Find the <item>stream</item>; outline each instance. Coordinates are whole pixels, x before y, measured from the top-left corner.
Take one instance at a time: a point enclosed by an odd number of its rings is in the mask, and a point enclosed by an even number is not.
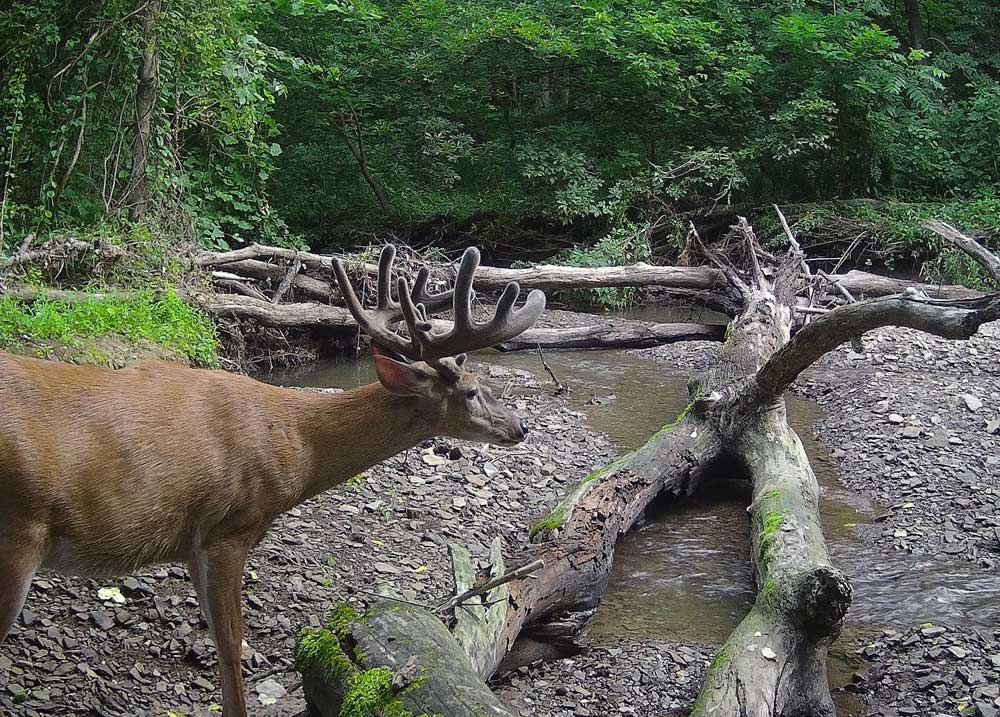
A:
[[[611,644],[622,637],[708,644],[721,644],[746,613],[755,596],[749,558],[748,483],[721,475],[711,488],[681,504],[653,505],[642,524],[618,543],[608,591],[597,614],[591,633],[596,644]],[[834,688],[847,684],[857,667],[846,646],[878,630],[939,622],[991,627],[1000,622],[1000,576],[982,575],[962,562],[881,552],[863,546],[856,527],[873,521],[877,508],[839,484],[834,461],[815,435],[814,426],[823,415],[818,405],[790,394],[786,398],[789,422],[801,438],[821,488],[821,516],[833,563],[846,572],[854,585],[854,599],[843,638],[831,648],[830,677]],[[663,425],[673,420],[687,404],[687,375],[670,371],[670,367],[623,351],[547,351],[546,359],[560,381],[573,389],[568,398],[574,409],[584,413],[595,430],[606,433],[623,452],[639,447]],[[376,380],[370,359],[328,361],[272,377],[272,381],[287,385],[349,388]],[[536,354],[481,352],[474,360],[532,372],[542,381],[548,381]],[[654,306],[630,312],[627,317],[659,321],[691,321],[699,318]],[[840,717],[861,713],[853,694],[836,694]]]

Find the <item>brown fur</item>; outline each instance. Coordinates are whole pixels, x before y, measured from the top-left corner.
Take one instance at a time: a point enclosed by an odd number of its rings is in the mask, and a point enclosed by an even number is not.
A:
[[[311,393],[276,387],[220,371],[196,370],[165,362],[145,362],[117,371],[0,354],[0,641],[13,624],[34,571],[41,566],[83,575],[122,574],[156,562],[186,561],[218,648],[223,679],[223,701],[227,717],[246,714],[238,657],[242,631],[239,589],[246,554],[282,512],[422,440],[438,435],[511,444],[524,438],[520,421],[460,366],[448,380],[423,363],[397,368],[420,383],[413,395],[398,395],[400,386],[373,384],[340,394]]]

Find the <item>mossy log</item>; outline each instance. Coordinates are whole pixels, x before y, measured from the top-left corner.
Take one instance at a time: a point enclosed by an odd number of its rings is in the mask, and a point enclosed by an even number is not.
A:
[[[302,674],[304,694],[313,713],[322,717],[484,717],[513,717],[486,686],[449,630],[438,618],[419,607],[388,599],[377,604],[360,617],[342,607],[338,617],[326,628],[303,631],[299,638],[296,653],[298,667]]]
[[[692,715],[764,715],[834,717],[835,712],[826,677],[826,651],[835,637],[851,603],[852,589],[843,573],[831,565],[821,527],[818,506],[818,484],[799,439],[787,424],[783,405],[776,405],[756,418],[741,437],[734,450],[745,461],[754,492],[749,509],[753,563],[758,593],[753,607],[715,656]]]
[[[794,257],[778,268],[773,285],[757,268],[745,282],[734,270],[730,279],[741,286],[751,310],[737,321],[722,353],[721,369],[704,378],[705,397],[695,403],[694,417],[704,417],[702,429],[717,432],[729,455],[744,467],[754,490],[750,507],[752,556],[757,595],[752,609],[721,647],[707,673],[692,715],[759,717],[836,717],[827,679],[826,660],[829,646],[838,634],[850,606],[852,591],[848,578],[830,562],[820,521],[818,484],[800,441],[787,423],[782,395],[799,374],[830,350],[880,326],[907,326],[956,340],[972,337],[982,322],[1000,319],[1000,295],[960,300],[931,300],[915,292],[852,304],[829,312],[790,337],[788,298],[793,294],[793,275],[786,272]],[[754,243],[748,225],[740,225],[750,244]]]

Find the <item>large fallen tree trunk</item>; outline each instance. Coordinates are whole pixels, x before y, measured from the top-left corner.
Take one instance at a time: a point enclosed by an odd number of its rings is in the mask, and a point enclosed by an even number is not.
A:
[[[644,348],[678,342],[695,340],[722,341],[725,331],[725,326],[681,323],[677,324],[661,324],[617,319],[609,321],[595,318],[594,324],[580,327],[530,329],[515,339],[496,346],[503,351],[533,350],[540,346],[544,349],[599,348]],[[266,300],[239,294],[197,293],[191,296],[201,306],[214,315],[249,318],[263,325],[279,328],[299,328],[347,330],[357,330],[357,324],[346,308],[314,303],[275,304]],[[450,330],[452,323],[436,319],[435,326],[440,331]]]
[[[542,560],[545,566],[529,579],[516,581],[500,599],[506,614],[502,625],[483,626],[466,654],[484,681],[498,670],[578,648],[607,584],[616,540],[633,526],[654,497],[665,492],[684,497],[710,476],[716,460],[736,461],[753,485],[753,501],[749,509],[757,596],[754,606],[715,657],[695,707],[695,714],[761,717],[833,717],[835,713],[826,678],[826,654],[850,605],[851,589],[846,577],[831,564],[819,522],[817,482],[798,438],[787,424],[782,393],[802,371],[831,349],[878,326],[908,326],[950,338],[969,338],[982,322],[1000,319],[1000,294],[963,300],[932,300],[917,292],[856,303],[824,314],[789,339],[799,258],[791,257],[775,270],[772,283],[757,264],[752,232],[744,221],[739,228],[752,258],[743,274],[719,259],[720,269],[743,296],[745,310],[734,322],[716,368],[691,382],[692,402],[676,422],[666,426],[643,447],[582,480],[561,503],[532,527],[532,543],[510,563]],[[432,684],[440,678],[443,690],[452,665],[439,663],[422,674]],[[466,715],[457,704],[455,714]]]
[[[497,346],[502,351],[532,350],[539,347],[545,349],[601,348],[636,349],[653,347],[683,341],[701,340],[706,341],[720,341],[724,339],[726,327],[722,325],[709,325],[685,323],[650,323],[635,321],[617,321],[570,328],[537,328]]]
[[[725,297],[734,291],[723,272],[713,267],[681,267],[634,264],[636,265],[588,268],[546,265],[517,269],[481,266],[475,278],[475,288],[483,290],[502,290],[507,283],[515,281],[524,289],[584,289],[638,287],[659,287],[681,291],[718,293]],[[254,244],[246,248],[225,252],[204,252],[193,258],[196,264],[204,268],[215,268],[259,279],[278,279],[285,273],[285,269],[259,260],[266,259],[290,262],[299,261],[303,269],[324,277],[332,275],[332,257],[282,248]],[[854,270],[842,274],[830,275],[831,283],[819,289],[832,297],[840,295],[837,283],[858,298],[896,294],[912,287],[933,298],[966,298],[982,294],[961,286],[929,284],[882,276]],[[351,266],[373,277],[377,275],[377,265],[370,263],[356,263]],[[324,287],[312,283],[307,290],[317,296],[326,293]],[[448,267],[439,267],[438,272],[444,272]]]

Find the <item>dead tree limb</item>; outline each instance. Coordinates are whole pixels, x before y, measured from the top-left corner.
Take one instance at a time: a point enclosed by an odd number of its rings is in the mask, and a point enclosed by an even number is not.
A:
[[[585,349],[604,348],[633,349],[646,348],[684,341],[722,341],[725,334],[725,325],[679,324],[661,324],[631,321],[619,321],[611,323],[598,323],[588,326],[568,328],[538,328],[496,347],[502,351],[532,350],[539,346],[543,349]]]
[[[603,324],[585,327],[546,329],[531,329],[518,337],[497,347],[504,351],[533,350],[538,344],[547,349],[566,348],[642,348],[689,340],[721,340],[726,328],[722,326],[705,326],[694,324],[652,324],[617,319],[609,325]],[[314,303],[275,304],[263,298],[243,295],[196,292],[191,294],[191,298],[208,312],[217,315],[252,319],[266,326],[281,328],[356,330],[356,323],[346,308]],[[451,325],[448,321],[434,320],[435,330],[448,330]]]
[[[524,289],[550,289],[554,290],[633,287],[655,287],[686,292],[711,292],[728,295],[732,290],[723,273],[714,267],[675,267],[638,264],[627,266],[588,268],[542,265],[521,269],[509,269],[494,267],[481,267],[475,278],[475,288],[482,290],[502,290],[509,281],[516,281]],[[982,293],[960,286],[927,284],[888,277],[853,270],[843,274],[831,274],[832,278],[857,297],[883,296],[900,293],[912,287],[933,298],[963,298],[978,296]],[[240,273],[233,265],[249,260],[279,260],[291,262],[299,258],[306,270],[325,276],[332,274],[332,257],[280,247],[255,245],[226,252],[202,252],[193,258],[195,265],[205,268],[226,265],[228,270]],[[351,263],[352,268],[361,270],[373,276],[377,275],[377,265],[370,263]],[[826,286],[825,293],[836,296],[840,290]]]
[[[214,265],[218,269],[257,280],[268,281],[281,281],[287,274],[287,270],[281,266],[274,264],[253,259],[246,259],[239,261]],[[326,302],[339,295],[330,282],[301,273],[295,273],[291,280],[291,287],[297,291]]]
[[[19,251],[0,261],[0,272],[2,272],[28,264],[43,262],[63,261],[73,255],[86,253],[94,250],[94,246],[87,242],[71,238],[61,242],[47,244],[39,249],[27,250],[30,242],[26,241],[34,236],[29,234]]]
[[[927,228],[947,240],[966,253],[982,265],[993,278],[1000,284],[1000,258],[995,254],[974,239],[965,235],[952,226],[938,219],[931,219],[926,224]]]
[[[816,319],[813,323],[797,332],[795,336],[770,357],[756,376],[763,400],[773,400],[780,396],[799,374],[828,352],[867,331],[886,326],[908,327],[950,339],[967,339],[974,335],[982,322],[996,320],[1000,311],[1000,300],[994,295],[963,301],[935,301],[904,295],[895,297],[885,297],[841,307]]]
[[[271,299],[271,303],[278,304],[290,288],[295,277],[299,273],[302,264],[300,259],[296,258],[281,280]]]

